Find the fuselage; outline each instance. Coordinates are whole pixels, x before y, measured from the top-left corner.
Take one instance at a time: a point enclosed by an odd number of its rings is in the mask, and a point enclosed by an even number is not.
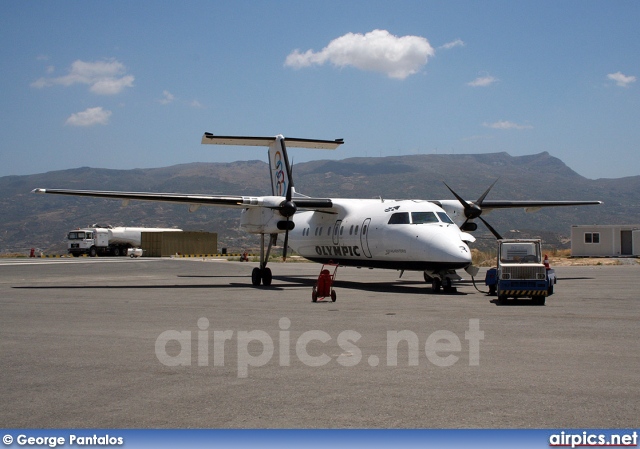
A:
[[[414,200],[391,200],[333,199],[332,212],[302,211],[294,215],[295,228],[289,233],[289,246],[302,256],[313,261],[322,263],[330,261],[348,266],[428,271],[433,272],[464,268],[471,264],[471,254],[467,243],[462,240],[465,236],[442,208],[431,202]]]

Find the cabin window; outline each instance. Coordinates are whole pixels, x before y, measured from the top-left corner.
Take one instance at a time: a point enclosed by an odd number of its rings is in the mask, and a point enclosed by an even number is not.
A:
[[[363,226],[362,231],[362,235],[365,235],[367,232],[367,226],[365,226],[367,225]]]
[[[344,227],[345,226],[341,226],[340,230],[340,234],[341,236],[343,235]]]
[[[585,243],[590,244],[599,244],[600,242],[600,234],[601,233],[598,232],[594,233],[585,233]]]
[[[354,234],[357,235],[358,235],[359,225],[356,225],[355,228]]]
[[[333,228],[329,227],[328,230],[328,231],[327,235],[330,236],[331,234],[331,229]]]
[[[349,231],[349,235],[353,235],[353,231],[354,227],[352,224]]]
[[[408,224],[410,223],[409,218],[409,213],[407,212],[398,212],[393,214],[392,214],[388,222],[388,224]]]
[[[445,223],[452,224],[454,223],[450,217],[444,212],[437,212],[437,214],[441,221]]]
[[[413,224],[438,223],[439,222],[437,217],[434,212],[411,212],[411,219]]]

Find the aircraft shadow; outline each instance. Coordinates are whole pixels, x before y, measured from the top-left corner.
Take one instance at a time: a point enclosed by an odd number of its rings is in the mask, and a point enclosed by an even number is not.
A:
[[[303,275],[273,276],[273,280],[285,283],[268,286],[252,286],[248,276],[186,275],[178,275],[177,278],[247,278],[247,283],[231,282],[227,284],[137,284],[113,285],[106,284],[98,285],[42,285],[12,286],[13,289],[28,290],[81,290],[114,289],[136,290],[153,289],[220,289],[237,288],[281,291],[291,288],[309,287],[310,292],[318,279]],[[401,281],[382,283],[371,283],[340,280],[336,280],[333,287],[340,289],[367,291],[379,293],[396,293],[422,295],[429,294],[449,296],[465,296],[469,293],[459,292],[455,288],[450,292],[443,292],[433,293],[431,289],[424,281]]]
[[[431,288],[424,282],[420,281],[402,281],[382,283],[370,283],[341,280],[337,279],[334,284],[335,289],[347,289],[363,291],[368,291],[380,293],[397,293],[423,295],[428,294],[432,294]],[[293,276],[274,276],[272,279],[307,286],[311,289],[316,283],[318,279],[312,278],[296,278]],[[464,296],[468,294],[455,290],[447,293],[442,292],[436,293],[442,295],[451,296],[460,295]]]
[[[284,290],[283,286],[267,286],[255,287],[248,283],[231,283],[222,285],[218,284],[177,284],[155,285],[98,285],[76,286],[12,286],[13,289],[55,290],[57,289],[80,290],[84,289],[88,290],[95,289],[217,289],[240,288],[256,288],[268,290]]]

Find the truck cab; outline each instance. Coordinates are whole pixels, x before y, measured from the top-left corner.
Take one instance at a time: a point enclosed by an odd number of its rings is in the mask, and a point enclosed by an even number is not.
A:
[[[108,234],[97,229],[75,229],[77,230],[70,231],[67,236],[68,244],[68,253],[76,257],[85,254],[87,254],[93,257],[97,255],[99,249],[103,248],[108,246]]]
[[[489,288],[491,294],[497,294],[499,303],[506,303],[509,298],[517,299],[524,298],[531,298],[534,304],[545,305],[546,297],[552,295],[556,281],[555,271],[551,269],[543,263],[540,239],[498,239],[497,264],[496,268],[489,269],[484,282]]]

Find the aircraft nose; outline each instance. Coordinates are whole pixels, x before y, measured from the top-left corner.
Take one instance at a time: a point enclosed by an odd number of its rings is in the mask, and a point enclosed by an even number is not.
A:
[[[435,253],[434,255],[437,260],[457,265],[460,267],[464,267],[472,263],[471,252],[467,244],[460,239],[459,232],[453,232],[448,229],[444,231],[444,229],[431,239],[431,244]]]

